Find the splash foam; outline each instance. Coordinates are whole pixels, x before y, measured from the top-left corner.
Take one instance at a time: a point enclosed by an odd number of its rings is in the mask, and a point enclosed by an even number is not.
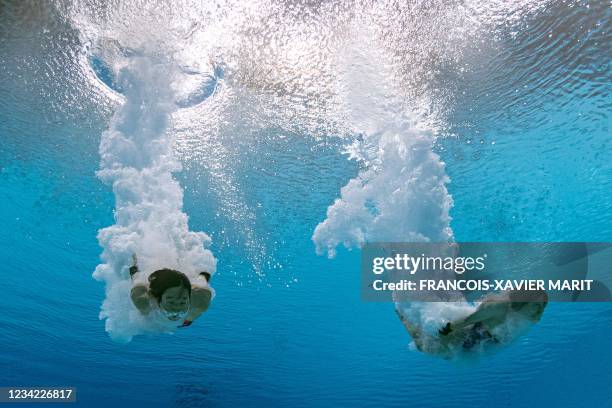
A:
[[[445,173],[444,164],[433,151],[434,132],[419,123],[418,119],[407,110],[395,86],[393,68],[372,34],[362,27],[355,27],[354,41],[339,58],[339,66],[344,67],[341,75],[343,87],[339,90],[344,102],[345,115],[352,125],[355,133],[360,135],[350,152],[352,156],[362,162],[362,170],[341,189],[340,196],[327,210],[327,218],[317,226],[312,237],[318,253],[326,252],[331,257],[335,256],[336,247],[341,244],[348,248],[361,246],[365,242],[383,241],[388,242],[447,242],[452,238],[449,213],[452,200],[445,186],[449,180]]]
[[[343,245],[348,248],[359,247],[368,242],[450,242],[453,238],[449,215],[452,199],[445,186],[449,181],[440,157],[432,151],[436,133],[419,122],[418,116],[407,110],[394,82],[393,66],[375,40],[375,36],[362,27],[354,27],[354,44],[348,45],[344,54],[340,56],[339,66],[343,67],[342,78],[343,87],[338,91],[343,95],[345,114],[359,136],[349,151],[350,155],[361,162],[362,167],[357,176],[341,189],[340,196],[327,210],[327,218],[316,227],[312,237],[318,253],[334,257],[338,246]],[[433,354],[443,354],[438,331],[447,322],[469,315],[478,306],[467,302],[461,293],[455,293],[455,302],[395,302],[396,312],[412,336],[419,339],[419,350]]]
[[[125,102],[114,115],[107,131],[103,132],[100,144],[101,168],[97,174],[101,180],[112,187],[116,199],[115,224],[99,231],[98,239],[103,249],[101,257],[104,262],[96,267],[93,277],[106,283],[106,297],[99,317],[106,320],[106,329],[112,338],[121,341],[130,341],[134,335],[150,332],[170,332],[175,327],[141,315],[132,304],[130,298],[131,280],[129,274],[132,254],[137,254],[140,273],[136,275],[136,281],[145,281],[150,273],[164,267],[180,270],[193,279],[202,271],[215,272],[216,260],[210,250],[206,249],[211,240],[205,233],[189,231],[187,215],[182,211],[183,191],[171,174],[182,169],[173,154],[174,137],[167,129],[170,116],[176,108],[174,92],[171,85],[176,72],[171,63],[154,57],[136,56],[117,74],[125,94]]]

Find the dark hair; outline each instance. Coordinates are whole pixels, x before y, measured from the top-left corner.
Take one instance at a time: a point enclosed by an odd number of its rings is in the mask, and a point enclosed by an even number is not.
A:
[[[154,296],[158,303],[160,303],[163,293],[170,288],[179,286],[185,288],[188,292],[189,298],[191,294],[191,283],[186,275],[178,271],[165,268],[156,271],[151,274],[148,279],[150,284],[150,293]]]

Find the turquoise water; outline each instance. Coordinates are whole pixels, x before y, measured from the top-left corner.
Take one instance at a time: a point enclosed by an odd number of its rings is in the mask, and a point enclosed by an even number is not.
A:
[[[237,406],[415,406],[419,407],[492,406],[605,406],[612,394],[607,366],[612,362],[610,344],[612,310],[608,304],[549,304],[541,321],[516,342],[493,355],[468,362],[446,361],[414,351],[392,305],[360,301],[359,250],[339,248],[334,260],[316,254],[312,235],[343,187],[379,156],[349,161],[343,152],[357,140],[328,105],[302,106],[301,95],[329,94],[325,51],[312,52],[320,73],[313,92],[309,75],[262,70],[275,78],[267,82],[243,73],[252,66],[237,43],[223,49],[227,59],[224,87],[196,108],[176,112],[166,132],[176,135],[175,152],[184,169],[174,174],[184,192],[183,205],[191,231],[204,231],[212,237],[211,251],[218,260],[213,282],[217,295],[209,312],[188,328],[169,334],[138,335],[126,344],[114,341],[98,316],[105,296],[104,283],[91,278],[102,251],[96,237],[99,230],[114,224],[115,195],[95,174],[100,169],[99,142],[121,101],[83,66],[84,18],[88,12],[59,3],[47,8],[0,2],[0,198],[0,251],[3,291],[0,301],[0,386],[76,386],[79,407],[146,405],[156,407]],[[463,59],[463,71],[446,68],[426,76],[422,71],[451,61],[400,44],[412,34],[391,23],[387,52],[399,58],[398,93],[380,98],[416,100],[415,94],[430,97],[425,119],[438,133],[433,148],[445,166],[452,203],[450,226],[456,241],[612,241],[612,144],[610,137],[609,9],[604,2],[546,3],[538,8],[529,3],[497,16],[496,43],[475,47],[471,36],[463,49],[443,41],[434,27],[441,23],[427,9],[384,19],[420,21],[421,39]],[[381,200],[380,210],[400,225],[432,198],[426,194],[390,213]],[[262,95],[279,87],[297,97],[271,101]],[[291,29],[271,18],[271,27],[292,39]],[[109,23],[103,33],[122,39],[127,34]],[[366,224],[362,231],[378,238],[382,231]],[[325,33],[311,41],[323,48],[328,40]],[[346,7],[336,12],[339,21],[351,18]],[[289,21],[304,9],[278,14]],[[364,144],[380,145],[363,130]],[[255,29],[245,38],[265,38]],[[255,13],[235,6],[236,15]],[[363,105],[375,112],[378,100]],[[498,3],[481,8],[495,11]],[[326,11],[305,13],[313,18]],[[184,18],[179,9],[172,19]],[[395,178],[381,180],[394,186]]]

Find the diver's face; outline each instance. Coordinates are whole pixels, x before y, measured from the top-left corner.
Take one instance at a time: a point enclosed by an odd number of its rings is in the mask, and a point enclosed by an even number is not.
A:
[[[170,314],[167,318],[174,321],[181,319],[181,314],[185,314],[188,310],[190,305],[188,290],[177,285],[177,287],[173,287],[166,290],[161,297],[160,306],[164,311]]]

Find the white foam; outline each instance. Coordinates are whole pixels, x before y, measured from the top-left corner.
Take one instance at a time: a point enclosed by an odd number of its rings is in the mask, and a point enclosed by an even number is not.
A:
[[[432,149],[435,138],[432,130],[418,124],[418,118],[406,111],[400,97],[396,93],[392,70],[379,46],[372,41],[373,36],[364,27],[354,27],[354,43],[349,45],[339,59],[343,87],[338,91],[344,98],[345,115],[361,138],[351,149],[351,156],[362,161],[363,169],[341,189],[340,196],[327,210],[327,218],[317,226],[312,237],[318,253],[326,252],[330,257],[334,256],[338,244],[348,248],[361,246],[365,242],[381,241],[390,242],[448,242],[451,238],[449,210],[453,203],[445,185],[449,180],[444,171],[444,164]]]
[[[103,132],[100,144],[101,168],[97,174],[101,180],[112,186],[116,201],[115,210],[115,224],[99,231],[98,238],[103,250],[101,257],[104,262],[96,268],[93,277],[106,283],[106,297],[99,317],[106,320],[106,329],[114,340],[129,341],[135,335],[148,332],[171,332],[173,327],[159,320],[141,315],[135,308],[130,299],[131,281],[129,275],[132,254],[137,254],[140,273],[136,275],[138,281],[145,281],[150,273],[164,267],[178,269],[194,279],[201,271],[216,272],[216,259],[206,247],[210,244],[210,237],[202,232],[189,231],[187,215],[182,211],[183,191],[171,174],[182,169],[173,154],[174,136],[166,127],[172,113],[176,109],[174,92],[171,87],[176,71],[170,62],[144,56],[136,56],[117,74],[125,91],[125,102],[114,115],[107,131]]]
[[[344,87],[338,90],[344,97],[345,115],[354,127],[354,133],[361,135],[348,153],[362,163],[362,170],[340,190],[340,196],[327,210],[327,218],[316,227],[312,237],[318,253],[334,257],[338,246],[343,245],[348,248],[360,247],[367,242],[448,242],[453,240],[449,213],[453,201],[445,186],[449,181],[440,157],[433,152],[435,133],[408,111],[396,91],[391,64],[366,28],[355,26],[353,36],[355,42],[347,47],[338,64],[343,70],[341,75]],[[447,322],[469,315],[477,306],[464,301],[448,302],[398,302],[395,308],[405,323],[418,328],[423,337],[422,351],[439,354],[441,348],[438,331]],[[464,298],[459,294],[458,300]]]

